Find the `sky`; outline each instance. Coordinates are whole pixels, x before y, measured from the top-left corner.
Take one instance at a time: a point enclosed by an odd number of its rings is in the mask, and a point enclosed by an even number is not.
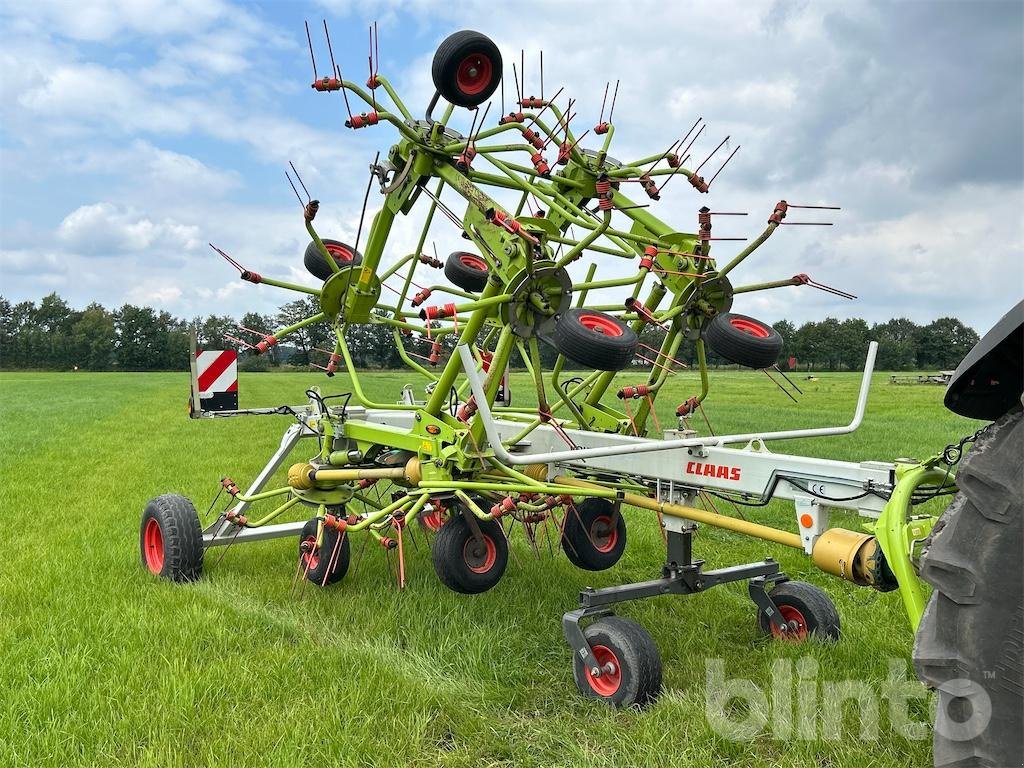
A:
[[[0,294],[15,302],[58,292],[75,306],[141,304],[185,317],[272,311],[296,295],[246,283],[206,245],[211,241],[263,275],[313,284],[300,263],[307,239],[298,204],[283,172],[291,160],[320,204],[319,234],[354,242],[371,160],[398,139],[390,126],[346,130],[341,97],[314,92],[303,21],[330,26],[334,54],[347,78],[366,80],[368,24],[378,22],[381,73],[391,80],[413,112],[422,114],[433,92],[429,71],[435,47],[451,32],[470,27],[491,36],[503,52],[506,70],[525,52],[527,91],[539,93],[539,52],[544,52],[546,94],[561,87],[576,100],[579,127],[596,124],[605,83],[621,78],[611,155],[627,160],[662,152],[700,116],[709,126],[692,152],[701,159],[725,137],[740,150],[706,197],[676,180],[650,211],[681,231],[695,231],[697,208],[750,212],[748,216],[716,220],[715,236],[756,237],[777,200],[842,206],[841,212],[792,211],[789,221],[833,221],[830,227],[784,227],[731,275],[736,285],[803,274],[859,296],[854,302],[805,287],[741,295],[732,309],[769,321],[861,317],[873,323],[901,316],[921,322],[952,315],[983,332],[1024,295],[1024,4],[1017,2],[565,2],[349,1],[233,4],[224,0],[4,0],[0,13]],[[389,241],[385,264],[414,249],[419,222],[401,218]],[[429,238],[442,255],[465,246],[443,218]],[[635,263],[598,258],[599,278],[630,274]],[[721,262],[743,245],[721,241],[712,251]],[[328,58],[322,35],[313,35],[322,75]],[[454,120],[468,128],[470,114],[459,109]],[[367,221],[381,197],[371,192]]]

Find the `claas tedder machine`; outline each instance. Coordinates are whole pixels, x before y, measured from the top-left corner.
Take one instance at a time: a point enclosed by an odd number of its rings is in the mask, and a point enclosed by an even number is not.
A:
[[[460,30],[443,41],[433,60],[434,95],[421,118],[409,110],[376,65],[374,32],[366,83],[344,79],[326,39],[331,70],[320,74],[310,39],[315,92],[338,98],[348,130],[395,130],[399,140],[371,164],[367,199],[375,183],[382,198],[361,246],[363,219],[353,245],[321,237],[314,226],[319,207],[293,166],[289,174],[310,240],[303,262],[320,284],[312,288],[252,272],[218,249],[246,281],[318,297],[320,312],[246,345],[261,354],[308,324],[327,323],[335,341],[322,366],[328,377],[343,369],[351,379],[351,393],[327,395],[312,387],[303,405],[217,411],[204,408],[193,372],[193,417],[280,414],[294,420],[263,470],[246,488],[224,477],[227,505],[212,522],[201,522],[191,502],[181,496],[157,496],[144,511],[140,533],[142,561],[154,573],[177,582],[199,578],[207,549],[285,536],[298,537],[298,574],[323,588],[344,579],[357,536],[397,554],[399,584],[405,579],[404,537],[412,524],[432,531],[432,560],[441,583],[458,593],[480,593],[498,585],[509,559],[508,534],[518,527],[534,547],[540,527],[557,538],[568,560],[586,570],[614,567],[627,545],[627,522],[662,526],[666,560],[652,581],[581,592],[579,607],[562,617],[580,692],[621,706],[649,701],[661,690],[661,664],[653,639],[639,624],[611,615],[614,603],[657,595],[698,593],[727,582],[746,581],[762,631],[783,638],[838,638],[841,624],[832,601],[817,586],[789,580],[772,558],[709,571],[693,553],[698,523],[804,550],[821,569],[854,584],[900,592],[914,627],[925,605],[911,556],[934,522],[910,514],[916,501],[954,489],[941,455],[919,464],[853,463],[770,452],[773,441],[851,433],[864,414],[875,349],[871,344],[853,419],[846,425],[763,433],[701,435],[697,425],[709,387],[707,348],[739,365],[771,370],[781,350],[781,338],[769,325],[731,310],[744,293],[805,284],[849,296],[800,275],[767,283],[733,284],[743,262],[781,226],[789,225],[796,206],[780,200],[768,211],[763,231],[736,253],[719,260],[711,233],[716,211],[700,206],[694,233],[664,222],[649,209],[676,176],[704,195],[736,150],[706,169],[725,141],[701,162],[690,162],[690,151],[706,129],[701,119],[666,150],[624,162],[611,155],[617,87],[606,88],[598,122],[579,132],[575,101],[561,96],[528,95],[522,63],[509,79],[497,46],[481,33]],[[387,327],[399,355],[424,386],[407,387],[390,402],[374,401],[353,361],[345,331],[363,323]],[[694,345],[701,386],[674,410],[679,421],[662,428],[653,408],[686,340]],[[711,497],[754,506],[789,498],[796,508],[793,530],[776,529],[712,510]],[[397,216],[424,218],[416,250],[399,255],[388,244]],[[515,355],[528,372],[537,406],[512,403],[506,372]],[[437,226],[455,228],[465,246],[442,260],[425,248]],[[829,527],[828,509],[848,508],[873,521],[873,534]],[[541,344],[557,349],[557,363],[543,370]],[[587,258],[601,259],[603,268],[575,274]],[[589,296],[611,291],[620,299],[600,305]],[[269,482],[295,453],[279,488]],[[565,374],[567,360],[588,369],[582,376]],[[639,338],[650,327],[661,342],[647,346]],[[500,88],[501,114],[487,122]],[[468,132],[452,127],[465,109]]]

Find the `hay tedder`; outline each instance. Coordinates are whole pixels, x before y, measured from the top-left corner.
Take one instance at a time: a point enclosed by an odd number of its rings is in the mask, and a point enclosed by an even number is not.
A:
[[[621,706],[652,700],[661,688],[661,664],[653,639],[639,624],[610,615],[614,603],[656,595],[697,593],[727,582],[746,581],[762,631],[783,638],[838,638],[841,622],[832,601],[816,586],[789,580],[772,558],[709,571],[694,555],[693,542],[698,523],[804,550],[822,570],[854,584],[899,592],[915,628],[925,605],[912,557],[935,520],[910,514],[919,501],[954,491],[947,454],[917,464],[853,463],[770,452],[775,440],[847,434],[858,427],[864,413],[876,349],[871,344],[852,420],[846,425],[739,434],[699,434],[695,420],[710,389],[706,345],[726,360],[757,369],[773,369],[783,341],[769,325],[731,310],[735,297],[796,284],[831,290],[802,275],[763,284],[732,284],[743,262],[781,226],[795,208],[827,208],[776,203],[762,232],[722,264],[712,253],[715,211],[699,208],[695,233],[683,232],[650,214],[648,207],[676,175],[706,194],[718,173],[701,172],[725,141],[701,163],[689,163],[689,150],[705,130],[700,119],[668,149],[628,162],[610,156],[617,85],[590,130],[577,132],[573,100],[548,97],[531,95],[514,64],[515,104],[488,125],[484,101],[510,90],[496,44],[480,33],[461,30],[444,40],[433,59],[434,96],[422,118],[412,114],[377,67],[373,32],[367,82],[345,80],[330,51],[330,74],[319,74],[311,40],[315,91],[343,96],[349,130],[396,130],[399,141],[371,164],[367,199],[375,181],[383,197],[360,250],[362,219],[353,245],[320,237],[313,225],[319,206],[296,173],[293,183],[310,240],[303,263],[321,284],[312,288],[250,271],[218,249],[246,281],[318,297],[320,311],[247,345],[261,354],[309,324],[328,324],[335,340],[324,361],[327,377],[342,369],[351,379],[351,393],[326,395],[311,387],[303,405],[221,410],[204,407],[193,368],[193,417],[281,414],[293,420],[264,469],[246,487],[224,477],[225,508],[211,521],[201,522],[191,502],[179,496],[159,496],[146,507],[140,531],[142,559],[151,572],[179,582],[199,578],[206,549],[285,536],[298,537],[298,574],[321,587],[340,581],[349,569],[352,540],[361,537],[398,557],[398,582],[403,586],[409,525],[431,532],[433,564],[442,583],[460,593],[479,593],[496,586],[507,566],[510,532],[519,527],[534,549],[542,528],[580,569],[602,570],[615,566],[626,546],[628,521],[662,526],[668,556],[652,581],[581,592],[579,606],[562,617],[580,692]],[[425,388],[406,387],[391,403],[374,400],[355,366],[345,332],[360,323],[386,327],[400,356]],[[679,405],[670,430],[658,425],[655,405],[685,343],[693,345],[701,386]],[[713,510],[712,498],[756,507],[781,498],[795,505],[793,530],[781,530]],[[389,250],[389,235],[397,216],[423,215],[418,244],[410,254]],[[464,241],[464,248],[441,260],[424,249],[439,215]],[[529,404],[512,404],[506,369],[516,355],[532,380]],[[873,534],[829,527],[828,509],[845,508],[866,517]],[[602,260],[604,275],[571,273],[584,256]],[[270,482],[300,445],[307,445],[277,488]],[[556,348],[558,361],[543,370],[540,345]],[[459,109],[472,111],[468,132],[453,128]],[[588,295],[620,291],[620,300],[599,305]],[[589,370],[581,376],[562,371],[568,360]],[[661,341],[644,345],[640,334],[651,327]]]

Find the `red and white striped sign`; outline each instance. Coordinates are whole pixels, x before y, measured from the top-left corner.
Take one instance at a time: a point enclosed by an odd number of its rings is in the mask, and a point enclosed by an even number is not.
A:
[[[208,350],[196,352],[196,368],[199,398],[203,401],[202,410],[232,410],[238,408],[237,352],[231,350]]]

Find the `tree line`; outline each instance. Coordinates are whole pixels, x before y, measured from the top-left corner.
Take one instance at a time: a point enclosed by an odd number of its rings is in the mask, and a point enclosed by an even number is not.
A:
[[[260,341],[260,335],[294,323],[319,311],[315,296],[286,303],[273,315],[248,312],[238,320],[224,314],[184,319],[163,311],[126,304],[112,311],[95,302],[76,310],[54,292],[39,300],[13,303],[0,295],[0,368],[13,369],[124,371],[182,370],[188,358],[190,330],[195,327],[199,346],[216,349],[232,348],[240,350],[240,368],[251,370],[326,365],[333,343],[331,329],[323,322],[301,329],[265,356],[256,356],[247,345]],[[880,370],[940,370],[954,368],[979,338],[976,332],[956,318],[943,317],[923,326],[903,317],[871,325],[860,319],[838,320],[832,317],[798,326],[784,319],[773,324],[784,341],[778,364],[785,370],[856,370],[862,367],[868,341],[880,342],[876,366]],[[363,369],[404,369],[389,326],[368,324],[349,327],[346,337],[355,365]],[[407,350],[415,357],[429,358],[430,341],[414,337],[406,339]],[[663,332],[649,325],[641,334],[641,343],[659,348]],[[697,360],[693,342],[686,341],[674,358],[693,366]],[[551,346],[541,344],[542,364],[550,368],[557,354]],[[729,364],[711,351],[708,360],[714,365]],[[242,340],[244,344],[230,341],[227,336]]]

